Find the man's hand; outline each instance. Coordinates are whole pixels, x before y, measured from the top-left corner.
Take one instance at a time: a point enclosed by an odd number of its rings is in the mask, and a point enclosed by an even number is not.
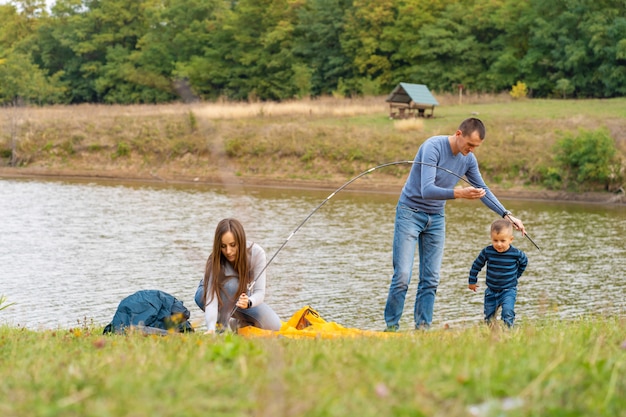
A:
[[[480,199],[486,195],[486,191],[482,188],[468,187],[459,187],[454,189],[454,198],[473,199]]]
[[[478,287],[478,284],[469,284],[468,286],[468,290],[469,289],[473,291],[476,292]]]
[[[504,217],[507,219],[512,223],[514,228],[517,230],[522,232],[522,236],[526,234],[525,228],[521,220],[512,216],[511,214],[508,214]]]

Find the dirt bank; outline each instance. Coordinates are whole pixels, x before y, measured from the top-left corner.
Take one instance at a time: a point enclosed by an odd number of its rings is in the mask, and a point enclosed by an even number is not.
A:
[[[0,178],[43,179],[61,179],[137,182],[146,183],[179,184],[210,184],[281,188],[334,190],[343,185],[347,180],[341,178],[321,180],[302,180],[287,178],[272,178],[257,176],[249,176],[245,177],[215,172],[203,173],[199,175],[162,172],[150,172],[134,171],[126,169],[85,170],[33,167],[20,168],[0,167]],[[626,205],[626,197],[623,191],[619,193],[603,193],[595,192],[573,193],[560,191],[517,189],[507,189],[492,187],[492,191],[500,198],[508,199],[556,201],[581,202],[617,205]],[[404,183],[405,178],[395,178],[388,176],[367,176],[349,185],[349,189],[368,192],[390,193],[395,194],[399,193]]]

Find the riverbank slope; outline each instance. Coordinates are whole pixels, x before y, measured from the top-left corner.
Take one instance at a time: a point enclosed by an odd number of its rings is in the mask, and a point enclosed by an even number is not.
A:
[[[462,119],[473,116],[481,118],[487,126],[486,142],[476,152],[486,181],[498,196],[504,198],[578,201],[626,205],[623,189],[618,184],[609,192],[587,187],[571,187],[567,190],[548,189],[541,176],[548,170],[554,173],[554,145],[564,133],[585,129],[607,129],[615,140],[619,156],[626,161],[626,117],[618,109],[626,105],[626,99],[602,100],[535,100],[513,101],[507,96],[467,97],[461,105],[452,97],[438,97],[441,104],[430,119],[390,120],[382,97],[374,97],[350,100],[324,99],[282,103],[212,103],[128,106],[81,105],[40,108],[0,108],[0,178],[46,178],[175,183],[196,183],[272,187],[336,189],[351,179],[374,167],[396,161],[401,162],[370,172],[349,185],[348,189],[399,194],[417,148],[428,136],[453,133]]]
[[[155,175],[125,170],[105,170],[101,171],[87,170],[40,168],[20,168],[0,167],[0,178],[5,178],[57,180],[87,180],[121,182],[134,182],[150,184],[158,183],[163,184],[199,184],[232,186],[267,187],[274,188],[335,190],[344,184],[341,179],[331,180],[292,180],[258,177],[236,177],[224,178],[218,175],[199,177],[182,176],[175,173],[162,173]],[[587,192],[574,192],[556,191],[541,189],[506,189],[495,187],[491,187],[497,197],[505,199],[559,201],[595,203],[599,204],[626,205],[626,198],[624,193]],[[346,190],[395,194],[399,194],[406,178],[394,179],[385,177],[381,179],[371,178],[360,182],[356,181],[348,186]]]

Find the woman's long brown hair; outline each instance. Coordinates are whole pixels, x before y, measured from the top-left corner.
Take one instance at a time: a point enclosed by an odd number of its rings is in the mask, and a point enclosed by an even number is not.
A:
[[[223,235],[230,231],[233,235],[238,249],[236,258],[232,266],[238,274],[239,280],[239,285],[236,299],[238,299],[239,295],[247,291],[247,286],[252,280],[245,232],[241,223],[237,219],[228,218],[220,221],[217,226],[215,231],[212,252],[208,258],[206,265],[203,284],[204,294],[203,302],[206,306],[207,300],[212,300],[217,293],[218,303],[222,303],[221,294],[221,289],[225,280],[224,265],[228,261],[223,255],[221,249]],[[213,278],[209,289],[209,282],[211,277]],[[206,297],[210,292],[211,298]]]

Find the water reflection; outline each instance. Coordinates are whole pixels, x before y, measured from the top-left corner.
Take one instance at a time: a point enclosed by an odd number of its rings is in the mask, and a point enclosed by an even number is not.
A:
[[[102,325],[110,321],[121,298],[141,289],[160,289],[179,297],[192,312],[192,320],[203,323],[201,312],[192,301],[195,288],[202,275],[216,223],[223,217],[237,217],[244,223],[249,238],[261,244],[271,258],[299,224],[329,195],[329,191],[197,186],[164,186],[83,182],[0,180],[2,231],[0,235],[1,293],[16,304],[0,312],[0,322],[35,328],[70,327],[85,319]],[[396,195],[348,192],[339,193],[313,215],[277,255],[269,268],[268,300],[284,321],[302,305],[312,305],[327,319],[352,327],[375,330],[384,327],[382,315],[391,273],[391,245]],[[526,201],[505,201],[508,208],[524,221],[532,237],[544,249],[541,253],[527,240],[517,234],[514,244],[528,253],[530,264],[520,283],[517,307],[518,321],[551,313],[565,318],[587,313],[624,314],[625,308],[626,213],[623,207]],[[475,294],[467,290],[467,273],[474,258],[489,241],[488,227],[495,215],[478,202],[455,201],[448,204],[447,242],[433,325],[459,325],[482,320],[482,291]],[[409,289],[402,326],[411,328],[416,279]],[[484,290],[484,272],[478,282]]]

